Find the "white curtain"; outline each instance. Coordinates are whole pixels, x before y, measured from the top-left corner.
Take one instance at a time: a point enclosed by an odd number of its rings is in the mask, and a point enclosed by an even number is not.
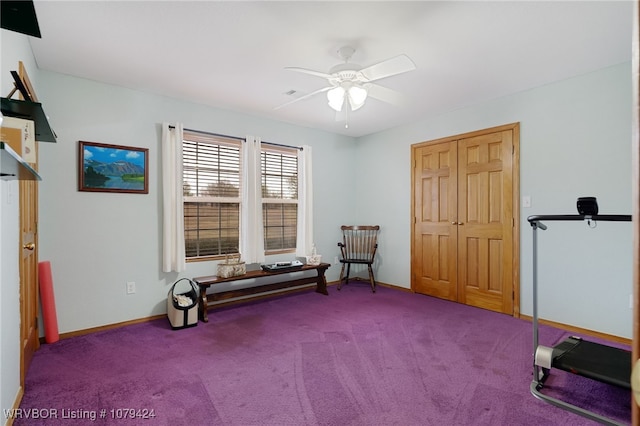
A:
[[[261,152],[261,139],[253,136],[246,136],[246,142],[243,146],[243,179],[241,215],[240,252],[242,256],[242,260],[248,263],[264,263],[265,259],[264,250],[264,239],[262,207],[261,170],[260,164]]]
[[[172,127],[167,123],[162,123],[162,166],[163,220],[163,272],[182,272],[186,269],[184,234],[183,196],[183,166],[182,155],[183,125],[179,123]]]
[[[312,147],[304,145],[298,152],[298,204],[296,256],[306,256],[311,254],[312,246],[314,244],[313,237],[313,211],[312,156]]]

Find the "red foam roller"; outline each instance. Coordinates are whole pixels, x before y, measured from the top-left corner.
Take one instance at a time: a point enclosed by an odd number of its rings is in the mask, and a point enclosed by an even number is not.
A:
[[[39,284],[45,334],[45,341],[48,343],[56,343],[59,339],[59,335],[56,310],[52,276],[50,261],[39,262]]]

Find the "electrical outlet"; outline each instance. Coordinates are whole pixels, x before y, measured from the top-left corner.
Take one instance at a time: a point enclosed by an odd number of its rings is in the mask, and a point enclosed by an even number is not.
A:
[[[136,286],[135,282],[127,282],[126,284],[126,288],[127,294],[134,294],[136,291]]]
[[[338,264],[339,263],[339,259],[338,256],[335,256],[334,259],[334,264]]]

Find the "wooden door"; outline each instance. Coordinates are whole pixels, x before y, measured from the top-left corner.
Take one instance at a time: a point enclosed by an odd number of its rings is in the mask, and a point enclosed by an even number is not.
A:
[[[414,216],[412,244],[412,289],[416,292],[513,315],[519,313],[519,302],[513,298],[519,295],[518,271],[519,257],[517,203],[518,198],[517,161],[518,125],[514,124],[442,139],[413,146],[412,209]]]
[[[514,223],[512,203],[512,164],[513,144],[512,129],[461,139],[458,144],[458,301],[466,304],[504,313],[513,314],[513,231]]]
[[[37,327],[38,301],[37,271],[38,267],[36,222],[37,224],[37,183],[33,181],[20,181],[20,225],[21,229],[20,238],[20,292],[21,314],[21,384],[24,384],[24,380],[34,352],[39,348],[39,335]]]
[[[414,225],[412,268],[412,286],[414,291],[450,300],[457,301],[457,209],[457,141],[450,141],[437,144],[431,144],[417,148],[414,152],[414,167],[413,171]]]
[[[19,186],[20,208],[20,240],[19,244],[20,256],[20,301],[21,323],[21,363],[20,380],[23,387],[27,371],[34,353],[39,346],[38,319],[38,252],[37,248],[38,194],[37,181],[20,181]],[[37,98],[22,62],[19,62],[19,75],[29,90],[33,99],[37,102]],[[29,163],[37,171],[37,143],[36,145],[36,163]]]

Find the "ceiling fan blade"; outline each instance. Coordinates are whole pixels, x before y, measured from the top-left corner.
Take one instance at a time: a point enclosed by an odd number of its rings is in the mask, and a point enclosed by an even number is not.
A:
[[[274,110],[277,110],[294,103],[311,97],[319,93],[325,92],[333,88],[333,86],[328,86],[315,91],[303,96],[294,99],[290,101],[275,107],[274,106]]]
[[[293,67],[285,67],[285,70],[288,70],[307,74],[327,79],[332,78],[332,75],[317,71],[307,69],[303,68]]]
[[[411,59],[406,55],[402,54],[397,56],[365,68],[360,71],[365,77],[370,82],[417,69],[415,65]]]
[[[394,105],[401,105],[406,103],[406,97],[401,93],[383,86],[376,84],[369,83],[365,85],[368,92],[368,96],[382,101]]]

